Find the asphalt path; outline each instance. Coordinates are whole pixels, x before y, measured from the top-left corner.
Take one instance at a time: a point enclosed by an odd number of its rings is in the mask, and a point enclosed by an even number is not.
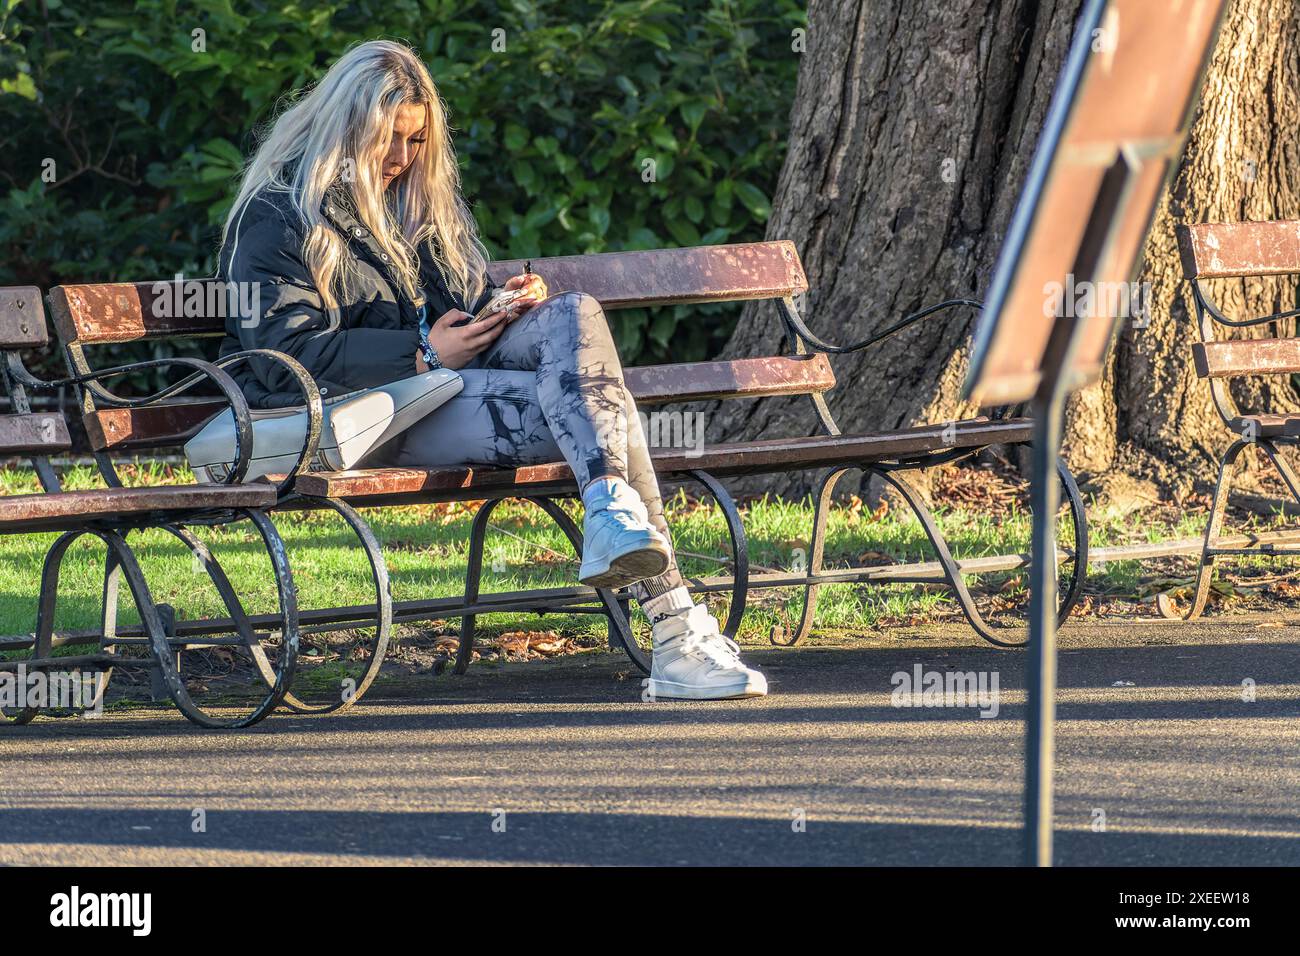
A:
[[[475,666],[467,676],[421,677],[333,718],[278,714],[247,732],[201,732],[167,709],[108,714],[99,719],[43,719],[23,728],[0,726],[0,864],[442,863],[475,864],[1013,864],[1018,860],[1023,744],[1025,654],[991,648],[956,625],[902,630],[794,649],[750,647],[746,655],[768,673],[773,693],[761,700],[702,703],[641,701],[640,676],[620,656],[596,652],[543,663]],[[1061,635],[1057,786],[1057,862],[1064,865],[1300,865],[1300,628],[1281,618],[1224,618],[1202,623],[1075,623]],[[971,673],[998,680],[996,717],[989,706],[896,706],[896,682],[920,671]]]

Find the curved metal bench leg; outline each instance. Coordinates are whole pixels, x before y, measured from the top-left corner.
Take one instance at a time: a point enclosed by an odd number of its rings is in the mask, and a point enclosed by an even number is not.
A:
[[[71,544],[87,532],[83,530],[72,530],[63,533],[53,544],[47,552],[43,563],[38,600],[37,622],[32,645],[32,660],[47,659],[52,656],[52,637],[62,563]],[[0,708],[1,722],[17,725],[28,724],[41,709],[32,705],[8,710]],[[45,669],[38,666],[37,670]]]
[[[961,566],[953,555],[935,517],[914,488],[892,472],[878,471],[879,476],[897,489],[917,518],[925,531],[950,587],[969,624],[981,638],[1001,648],[1021,648],[1028,643],[1028,635],[1012,641],[991,628],[978,609],[962,574]],[[1088,519],[1079,488],[1065,463],[1057,459],[1057,474],[1065,490],[1065,497],[1074,525],[1074,565],[1069,582],[1057,598],[1057,624],[1064,624],[1082,593],[1088,572]]]
[[[283,627],[279,656],[266,694],[250,711],[228,718],[208,714],[193,700],[177,666],[171,642],[138,564],[124,541],[117,534],[106,538],[118,551],[118,558],[145,625],[165,685],[175,704],[188,719],[200,726],[215,729],[233,729],[247,727],[259,722],[279,705],[293,678],[300,638],[296,594],[283,542],[269,518],[258,510],[240,510],[239,514],[249,519],[258,531],[271,561],[278,593],[280,617]],[[261,670],[270,667],[237,598],[216,561],[197,538],[180,534],[181,539],[197,549],[214,584],[222,594],[241,637]],[[167,526],[174,534],[179,529]]]
[[[619,592],[610,589],[596,588],[597,593],[604,607],[611,634],[611,643],[617,641],[634,665],[648,675],[650,666],[650,655],[640,648],[630,622],[630,603],[624,598],[620,598]],[[536,505],[552,518],[571,543],[578,558],[582,557],[583,533],[574,521],[556,500],[539,497],[525,497],[524,499]]]
[[[902,478],[888,471],[877,471],[879,475],[893,486],[904,498],[922,526],[964,615],[977,634],[995,646],[1011,648],[1022,647],[1028,643],[1028,634],[1018,639],[1009,639],[990,627],[979,611],[966,584],[959,564],[953,556],[933,514],[915,489]],[[1058,460],[1057,473],[1062,482],[1074,527],[1074,566],[1065,589],[1058,596],[1058,624],[1063,625],[1081,594],[1086,578],[1088,550],[1086,513],[1077,484],[1065,464]]]
[[[964,614],[975,631],[988,642],[1000,647],[1022,647],[1029,641],[1027,636],[1017,641],[1008,640],[995,634],[982,617],[965,583],[960,567],[952,555],[945,539],[933,515],[917,491],[904,479],[888,471],[877,471],[879,475],[900,493],[920,522]]]
[[[1179,612],[1169,595],[1165,591],[1156,595],[1156,606],[1159,613],[1168,619],[1194,620],[1201,615],[1207,602],[1212,581],[1215,555],[1211,552],[1219,538],[1231,484],[1232,469],[1242,450],[1251,443],[1238,439],[1228,450],[1222,459],[1196,576],[1194,597],[1186,612]]]
[[[620,600],[615,592],[605,589],[597,589],[608,619],[612,636],[616,639],[631,662],[644,674],[650,674],[652,654],[642,649],[637,641],[630,620],[630,602]]]
[[[867,467],[863,471],[878,475],[898,490],[918,518],[932,546],[965,616],[979,635],[993,645],[1008,647],[1023,646],[1026,641],[1008,641],[991,630],[978,610],[934,517],[919,494],[905,480],[891,472]],[[1063,623],[1081,596],[1086,578],[1088,545],[1086,510],[1076,481],[1063,461],[1058,461],[1058,474],[1063,485],[1074,527],[1075,562],[1069,581],[1061,596],[1058,613],[1059,620]],[[814,521],[808,565],[810,575],[823,570],[826,528],[836,485],[850,467],[831,469],[821,479],[816,497]],[[822,585],[807,583],[799,622],[794,632],[782,641],[779,626],[773,629],[771,642],[783,646],[795,646],[807,637],[814,623],[818,593]]]
[[[168,524],[161,527],[182,541],[201,564],[217,591],[243,641],[251,647],[259,643],[254,640],[252,624],[243,607],[242,603],[221,566],[206,545],[186,527]],[[259,662],[270,666],[259,646],[259,652],[256,656]],[[273,676],[267,684],[275,683]]]
[[[206,545],[192,531],[182,526],[169,524],[162,527],[185,544],[204,569],[221,599],[258,675],[267,688],[273,692],[284,681],[282,675],[285,663],[282,657],[273,664],[267,656],[264,648],[238,596],[223,569]],[[174,658],[169,654],[169,661],[174,662]]]
[[[393,610],[390,583],[380,544],[369,525],[352,506],[341,500],[321,498],[320,502],[338,513],[352,529],[368,558],[376,599],[376,633],[368,648],[369,654],[365,672],[358,678],[350,674],[341,680],[337,693],[328,694],[322,703],[306,702],[286,688],[281,702],[296,713],[317,714],[341,712],[359,701],[379,674],[392,633]],[[263,682],[272,690],[280,681],[281,663],[272,664],[256,634],[243,605],[220,565],[206,546],[187,529],[168,524],[165,529],[183,541],[202,564],[223,602]]]
[[[617,616],[607,616],[607,646],[610,651],[626,650],[628,644],[623,638],[619,621],[626,622],[628,627],[631,628],[632,600],[627,597],[620,597],[616,601]]]
[[[186,716],[196,723],[205,725],[202,719],[195,719],[189,711],[197,711],[183,685],[171,656],[172,650],[164,621],[149,590],[147,582],[131,550],[122,536],[114,532],[97,532],[113,555],[114,563],[125,580],[134,600],[154,658],[170,696]]]
[[[822,570],[823,565],[826,529],[835,487],[843,476],[851,469],[846,467],[833,469],[824,474],[819,484],[815,502],[814,519],[806,571],[812,575]],[[769,637],[771,643],[781,646],[794,646],[802,642],[810,632],[814,622],[820,584],[811,583],[804,585],[804,596],[799,623],[793,632],[785,639],[780,639],[782,629],[779,625],[774,627]]]
[[[1269,440],[1262,440],[1257,443],[1263,449],[1297,503],[1300,503],[1300,482],[1290,464],[1282,457],[1273,441]]]
[[[721,482],[709,473],[701,470],[692,470],[687,473],[706,488],[723,511],[727,524],[732,553],[733,573],[732,596],[726,620],[721,629],[728,638],[735,638],[743,618],[747,603],[749,580],[749,561],[747,537],[736,502]]]
[[[479,596],[482,570],[483,550],[490,517],[494,509],[506,499],[498,498],[485,501],[480,507],[472,522],[467,562],[465,593],[465,603],[470,604],[476,602]],[[459,675],[465,674],[472,659],[476,615],[462,615],[456,662],[452,672]]]
[[[618,598],[618,592],[607,589],[596,589],[601,601],[604,606],[612,641],[617,641],[630,661],[643,673],[649,674],[651,665],[651,654],[643,649],[637,641],[630,620],[630,601]]]
[[[341,682],[337,693],[330,695],[324,703],[304,701],[290,690],[285,693],[283,703],[296,713],[311,714],[339,713],[358,703],[379,676],[393,632],[393,604],[390,580],[381,545],[372,529],[358,511],[346,502],[338,499],[320,498],[316,499],[338,513],[353,531],[367,556],[375,591],[376,608],[375,633],[367,648],[368,656],[366,667],[359,679],[350,674]]]
[[[1089,547],[1088,540],[1088,524],[1085,505],[1075,478],[1063,460],[1058,458],[1057,471],[1063,486],[1065,500],[1069,508],[1074,530],[1074,562],[1069,581],[1059,596],[1058,611],[1058,623],[1063,626],[1082,595],[1087,576]]]
[[[116,649],[116,634],[121,575],[115,551],[111,548],[106,548],[105,571],[102,591],[101,608],[101,634],[100,645],[102,650],[112,654]],[[110,683],[113,670],[113,666],[106,666],[97,674],[92,707],[102,707],[103,701]]]

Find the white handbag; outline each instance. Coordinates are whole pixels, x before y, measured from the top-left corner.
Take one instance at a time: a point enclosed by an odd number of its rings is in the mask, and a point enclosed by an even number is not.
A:
[[[317,453],[309,469],[339,471],[351,468],[370,451],[412,426],[463,390],[462,376],[449,369],[436,369],[382,386],[350,392],[323,401],[323,418]],[[250,409],[253,437],[251,460],[243,481],[248,482],[270,474],[286,474],[295,466],[306,439],[309,418],[305,405],[275,409]],[[235,432],[233,411],[227,410],[214,417],[184,445],[185,454],[199,482],[222,482],[229,474],[235,460]]]

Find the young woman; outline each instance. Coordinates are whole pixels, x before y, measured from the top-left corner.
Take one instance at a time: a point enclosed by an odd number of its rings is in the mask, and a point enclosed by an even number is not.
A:
[[[363,462],[418,467],[477,465],[509,467],[565,460],[577,479],[585,509],[581,582],[603,587],[629,586],[652,623],[653,663],[649,689],[654,697],[714,699],[764,695],[766,678],[744,664],[705,606],[693,604],[675,562],[654,471],[603,310],[592,296],[571,291],[550,295],[542,276],[511,277],[505,288],[526,290],[508,309],[471,324],[468,320],[488,302],[487,257],[461,188],[444,104],[420,58],[400,43],[372,40],[349,51],[307,92],[280,115],[248,164],[223,234],[219,275],[228,282],[257,283],[259,314],[230,316],[221,354],[252,348],[272,348],[294,356],[311,372],[325,396],[399,380],[440,364],[462,375],[464,391]],[[252,406],[284,407],[301,401],[293,381],[275,365],[254,363],[235,373]]]

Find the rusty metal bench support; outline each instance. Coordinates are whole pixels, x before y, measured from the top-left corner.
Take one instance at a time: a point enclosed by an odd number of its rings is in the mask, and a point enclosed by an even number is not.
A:
[[[295,712],[307,714],[336,713],[347,709],[359,701],[378,677],[393,633],[394,614],[390,579],[380,543],[370,526],[354,507],[342,500],[325,498],[312,498],[316,505],[336,512],[350,528],[366,556],[375,595],[373,621],[358,622],[374,627],[374,635],[365,641],[366,666],[359,678],[348,676],[335,694],[326,696],[321,700],[306,700],[290,691],[284,694],[284,704]]]
[[[1197,375],[1207,381],[1213,406],[1235,438],[1221,459],[1202,545],[1191,603],[1181,611],[1167,592],[1156,595],[1157,611],[1167,619],[1194,620],[1202,615],[1208,600],[1217,556],[1277,555],[1269,543],[1225,548],[1221,532],[1236,463],[1242,451],[1252,443],[1262,449],[1296,501],[1300,503],[1300,483],[1290,465],[1281,456],[1276,445],[1300,443],[1300,416],[1241,413],[1227,385],[1231,379],[1248,376],[1289,375],[1296,369],[1295,338],[1245,339],[1216,339],[1216,328],[1248,328],[1294,318],[1300,308],[1241,319],[1231,318],[1218,307],[1201,281],[1207,279],[1300,274],[1300,225],[1293,221],[1183,224],[1176,229],[1185,276],[1193,294],[1199,342],[1191,346]]]
[[[862,467],[863,472],[877,475],[897,490],[917,518],[933,548],[942,575],[938,580],[947,584],[972,628],[986,641],[999,647],[1023,647],[1028,638],[1010,639],[984,619],[965,583],[962,566],[952,554],[934,516],[919,493],[899,473],[897,467],[873,465]],[[1072,475],[1063,464],[1058,463],[1058,471],[1065,493],[1073,525],[1072,572],[1059,604],[1059,619],[1063,622],[1079,599],[1086,575],[1088,549],[1086,516],[1081,494]],[[825,473],[818,485],[808,567],[809,576],[822,574],[827,523],[835,486],[851,468],[836,468]],[[799,622],[792,632],[772,631],[771,642],[784,646],[793,646],[805,639],[812,629],[821,582],[806,583]],[[854,567],[835,571],[854,575],[871,569]]]
[[[278,706],[295,668],[298,635],[295,596],[283,545],[269,520],[259,510],[240,512],[256,525],[272,561],[280,600],[279,616],[284,628],[279,660],[273,668],[266,660],[266,691],[254,705],[232,716],[208,714],[195,703],[179,672],[177,653],[188,641],[177,636],[166,605],[154,602],[145,577],[126,538],[129,533],[101,528],[74,529],[61,534],[46,553],[41,577],[36,630],[30,643],[31,655],[29,659],[0,661],[0,670],[49,670],[93,668],[95,684],[91,707],[101,703],[115,666],[143,667],[157,673],[161,686],[185,716],[198,725],[211,728],[245,727],[257,722]],[[102,625],[100,633],[78,642],[99,644],[95,653],[55,658],[53,632],[63,562],[71,545],[87,534],[100,538],[107,548],[102,589]],[[200,557],[236,623],[248,620],[218,563],[190,531],[169,525],[163,527],[179,537]],[[142,622],[144,640],[119,638],[116,624],[120,583],[124,576]],[[132,659],[117,653],[119,646],[147,644],[152,656]],[[37,715],[39,708],[25,707],[4,715],[13,723],[27,723]],[[237,641],[207,641],[212,645],[245,643],[255,656],[261,650],[250,629]]]
[[[733,498],[716,478],[704,471],[691,471],[690,476],[706,488],[724,512],[728,527],[734,572],[730,582],[731,599],[723,631],[730,638],[737,632],[744,613],[749,585],[749,569],[746,537],[739,511]],[[646,674],[650,669],[650,655],[637,643],[630,619],[630,603],[621,592],[605,589],[596,589],[600,605],[576,607],[570,603],[562,604],[562,610],[604,614],[609,620],[612,644],[618,644],[633,663]],[[473,608],[479,600],[485,541],[492,512],[505,498],[495,498],[486,501],[479,507],[471,527],[464,599],[467,608]],[[581,530],[554,498],[520,494],[519,499],[531,502],[548,514],[566,536],[580,559],[583,538]],[[457,656],[454,673],[464,674],[472,661],[476,613],[463,613]],[[557,602],[565,602],[569,598],[557,596]],[[561,610],[561,604],[557,603],[553,610]]]
[[[1253,442],[1239,438],[1229,447],[1221,462],[1197,569],[1193,599],[1186,609],[1180,611],[1168,593],[1162,592],[1156,595],[1156,607],[1166,619],[1194,620],[1201,616],[1208,601],[1216,558],[1220,556],[1282,556],[1270,541],[1253,546],[1224,547],[1221,532],[1233,474],[1237,460],[1245,448],[1256,445],[1263,450],[1295,500],[1300,504],[1300,482],[1291,466],[1280,454],[1274,440],[1260,439]]]

